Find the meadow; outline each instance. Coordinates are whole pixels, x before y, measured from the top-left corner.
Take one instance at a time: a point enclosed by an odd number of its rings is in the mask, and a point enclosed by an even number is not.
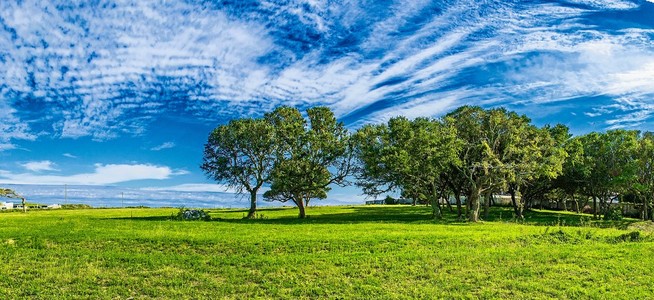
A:
[[[289,298],[403,299],[426,298],[485,299],[498,298],[531,299],[572,298],[616,299],[646,299],[654,296],[654,238],[651,222],[623,221],[591,221],[589,216],[547,211],[528,211],[525,222],[517,223],[511,220],[511,210],[495,207],[487,221],[478,223],[456,222],[454,214],[446,214],[444,221],[430,221],[431,208],[419,206],[342,206],[338,207],[310,207],[307,219],[297,219],[297,208],[274,208],[262,210],[256,220],[243,220],[244,210],[209,210],[212,221],[188,221],[170,220],[179,209],[167,208],[150,209],[144,208],[60,210],[0,213],[0,299],[31,298],[49,299],[86,298],[98,299],[153,298],[183,299],[188,298]]]

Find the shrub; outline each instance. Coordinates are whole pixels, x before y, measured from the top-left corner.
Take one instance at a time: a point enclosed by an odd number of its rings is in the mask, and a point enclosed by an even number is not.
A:
[[[203,210],[180,208],[176,216],[174,216],[174,219],[179,220],[202,220],[206,221],[211,220],[211,218],[208,213]]]
[[[623,217],[622,212],[620,207],[609,207],[604,215],[604,219],[607,220],[613,220],[617,221],[622,220]]]
[[[626,233],[616,237],[615,241],[618,242],[634,242],[641,241],[642,239],[642,237],[639,231],[631,231],[633,232]]]
[[[61,204],[61,208],[64,209],[91,209],[92,207],[91,205],[85,204]]]
[[[390,196],[386,196],[385,201],[384,199],[385,204],[389,205],[398,204],[398,201],[394,198]]]

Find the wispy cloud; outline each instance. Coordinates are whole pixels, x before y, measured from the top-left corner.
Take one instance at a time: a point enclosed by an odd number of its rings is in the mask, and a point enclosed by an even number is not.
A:
[[[62,155],[69,158],[74,158],[72,159],[78,158],[78,157],[72,154],[68,153],[66,153],[62,154]]]
[[[57,171],[54,166],[56,165],[53,162],[46,160],[42,161],[34,161],[21,164],[22,167],[29,171],[35,172],[50,171]]]
[[[536,105],[602,95],[615,98],[632,97],[644,102],[654,94],[650,80],[654,63],[651,24],[642,16],[652,4],[648,2],[589,0],[532,2],[516,1],[412,1],[328,3],[323,1],[262,2],[245,5],[228,2],[198,4],[192,1],[110,1],[80,5],[58,0],[42,1],[0,1],[0,69],[0,136],[0,150],[14,148],[17,140],[34,140],[42,130],[58,138],[91,138],[99,142],[127,135],[144,135],[160,117],[172,114],[216,122],[236,116],[257,114],[282,104],[299,106],[328,105],[351,126],[385,119],[400,112],[412,115],[440,115],[457,104],[501,105],[509,104]]]
[[[169,149],[175,147],[175,143],[173,142],[164,142],[163,144],[150,148],[150,150],[154,151],[158,151],[166,149]]]
[[[185,171],[174,170],[166,166],[159,166],[147,164],[95,164],[93,172],[68,175],[41,175],[30,173],[15,173],[7,171],[0,171],[0,182],[8,184],[66,184],[89,185],[105,185],[138,180],[144,180],[148,179],[157,180],[162,180],[170,178],[173,176],[187,174]],[[36,165],[38,171],[39,166],[44,167],[43,165]],[[46,162],[45,167],[49,166]]]

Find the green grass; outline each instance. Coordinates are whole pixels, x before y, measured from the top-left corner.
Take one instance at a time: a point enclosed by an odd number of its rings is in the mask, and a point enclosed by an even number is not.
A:
[[[68,298],[114,299],[119,298],[234,298],[312,298],[371,299],[458,298],[467,299],[484,298],[545,299],[558,298],[645,299],[654,296],[654,243],[649,225],[631,220],[608,223],[589,220],[588,216],[544,211],[528,212],[524,224],[511,223],[511,210],[495,207],[487,222],[472,224],[456,221],[454,214],[446,214],[446,221],[436,222],[429,220],[430,208],[402,206],[356,206],[352,207],[313,207],[308,210],[309,218],[298,221],[296,208],[262,209],[257,220],[242,220],[244,210],[210,210],[214,221],[173,221],[169,218],[177,209],[110,209],[31,211],[26,214],[16,212],[0,214],[0,299],[29,298],[55,299]]]

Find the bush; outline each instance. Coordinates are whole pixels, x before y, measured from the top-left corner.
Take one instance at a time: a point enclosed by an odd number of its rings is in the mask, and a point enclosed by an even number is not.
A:
[[[622,212],[620,207],[609,207],[605,213],[604,215],[604,219],[607,220],[611,220],[618,221],[623,219],[623,217]]]
[[[617,242],[637,242],[642,240],[642,237],[639,231],[631,231],[633,232],[626,233],[619,236],[614,240]]]
[[[394,198],[390,196],[386,196],[385,200],[384,201],[385,204],[389,205],[398,204],[398,201]]]
[[[64,209],[90,209],[93,207],[87,204],[61,204],[61,208]]]
[[[211,218],[208,213],[203,210],[180,208],[176,216],[173,217],[173,219],[180,220],[202,220],[206,221],[211,220]]]

